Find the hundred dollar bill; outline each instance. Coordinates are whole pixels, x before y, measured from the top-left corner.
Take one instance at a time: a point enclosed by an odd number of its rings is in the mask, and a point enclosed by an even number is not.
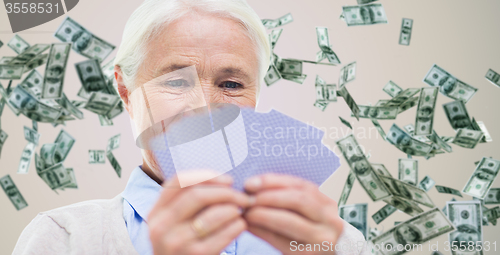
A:
[[[115,95],[111,95],[100,92],[92,92],[92,93],[87,103],[84,108],[88,110],[97,114],[107,115],[120,101],[120,97]]]
[[[432,146],[423,142],[417,140],[413,138],[402,130],[395,124],[393,124],[389,131],[387,135],[387,139],[386,140],[393,144],[397,148],[402,151],[407,155],[420,156],[427,156],[430,152],[432,150]]]
[[[79,109],[84,107],[87,102],[88,101],[74,100],[70,100],[71,104],[77,108],[79,108]]]
[[[107,81],[103,75],[100,65],[99,61],[96,59],[92,59],[77,63],[75,65],[79,78],[84,89],[88,92],[100,91],[104,89],[107,85]]]
[[[446,205],[442,208],[442,213],[443,211],[444,215],[448,216],[447,207],[447,205]],[[454,202],[452,201],[458,201],[454,198],[453,197],[450,201]]]
[[[356,178],[355,175],[352,170],[350,171],[345,184],[342,191],[341,196],[338,202],[338,207],[345,205],[351,191]]]
[[[28,110],[34,109],[38,103],[37,99],[31,94],[22,86],[16,86],[15,88],[10,94],[6,101],[8,106],[12,109],[14,113],[17,113],[17,115],[21,112]],[[3,92],[2,95],[4,95]]]
[[[452,143],[460,146],[465,148],[469,148],[471,149],[475,147],[482,139],[484,134],[480,131],[471,130],[463,128],[459,128],[456,135]]]
[[[449,235],[449,242],[452,244],[459,244],[465,242],[467,243],[467,248],[464,252],[457,249],[452,249],[451,254],[454,255],[463,255],[467,254],[474,255],[482,255],[482,242],[483,238],[481,205],[479,201],[456,201],[454,202],[447,202],[447,206],[448,218],[456,228],[456,231],[451,232]]]
[[[271,45],[271,49],[273,50],[283,30],[284,29],[275,29],[274,31],[273,29],[269,35],[269,40]]]
[[[418,181],[418,160],[408,159],[401,159],[400,157],[399,162],[399,173],[398,178],[399,180],[412,185],[416,186]]]
[[[1,178],[0,179],[0,185],[12,203],[18,211],[28,206],[27,202],[25,200],[11,178],[10,175],[6,175]]]
[[[360,111],[359,114],[360,119],[361,118],[379,119],[383,120],[392,119],[396,119],[398,112],[398,106],[374,106],[358,105]],[[354,116],[353,113],[352,116]]]
[[[353,116],[359,121],[360,110],[358,106],[348,91],[345,86],[344,86],[337,91],[337,94],[344,98],[345,101],[351,110]]]
[[[106,154],[107,157],[113,168],[119,177],[121,178],[121,167],[118,162],[114,156],[111,151],[107,151]]]
[[[452,194],[458,196],[463,197],[461,193],[458,190],[451,188],[439,185],[435,185],[436,188],[439,193]]]
[[[343,15],[346,22],[348,26],[365,25],[370,25],[374,24],[387,23],[387,17],[384,9],[381,4],[366,4],[368,5],[350,6],[343,6]]]
[[[83,119],[83,113],[76,107],[71,103],[64,93],[63,93],[61,98],[60,99],[56,99],[56,102],[62,107],[68,111],[74,116],[79,119]]]
[[[414,96],[420,92],[422,90],[419,88],[409,88],[399,93],[388,102],[387,103],[385,106],[400,106]]]
[[[386,134],[385,132],[378,121],[378,120],[375,119],[371,119],[372,122],[376,128],[378,132],[385,141],[386,139]]]
[[[353,129],[350,123],[346,120],[339,116],[339,118],[341,122],[352,130]]]
[[[24,66],[22,65],[14,65],[2,64],[4,65],[0,65],[0,79],[14,80],[21,79],[22,73],[23,75]]]
[[[102,65],[101,70],[102,68],[102,73],[105,78],[109,80],[113,80],[114,78],[114,63],[115,57],[108,62],[107,63]]]
[[[56,149],[56,153],[60,158],[59,162],[65,160],[75,142],[75,139],[68,133],[62,129],[61,130],[56,139],[54,143],[58,144],[57,145]]]
[[[286,74],[284,73],[281,75],[283,79],[288,80],[301,84],[304,82],[307,76],[306,74],[297,75],[293,74]]]
[[[38,55],[27,63],[25,65],[23,72],[25,73],[34,69],[45,64],[47,62],[49,54],[42,54]]]
[[[21,158],[19,164],[17,173],[20,174],[26,174],[28,173],[30,164],[34,154],[35,148],[35,144],[30,142],[25,146],[25,147],[22,153]]]
[[[52,190],[64,188],[67,185],[72,183],[72,177],[64,167],[62,163],[58,163],[41,171],[37,173]]]
[[[54,143],[49,143],[51,144],[43,144],[40,151],[40,155],[44,163],[45,167],[53,166],[61,161],[61,155],[56,153],[56,151],[58,144]]]
[[[485,122],[479,121],[476,122],[479,127],[480,131],[484,134],[483,140],[486,142],[491,142],[493,141],[491,136],[488,131],[484,123]]]
[[[403,222],[375,238],[371,240],[375,245],[379,245],[379,247],[385,247],[385,249],[380,251],[385,255],[402,254],[406,252],[405,249],[399,249],[396,247],[403,247],[408,244],[411,246],[421,244],[451,231],[455,230],[454,226],[438,208],[435,208],[420,214],[407,221]]]
[[[450,74],[440,67],[434,64],[429,71],[425,77],[424,82],[433,87],[439,87],[441,93],[446,96],[455,100],[460,100],[467,103],[477,91],[478,89],[471,86],[459,80],[455,77]]]
[[[56,108],[48,106],[41,102],[37,101],[36,103],[36,107],[33,109],[26,110],[24,113],[27,117],[34,121],[41,122],[45,122],[52,123],[56,122],[61,115],[62,113],[62,109],[60,108]]]
[[[37,173],[37,174],[43,171],[46,167],[44,160],[38,155],[39,154],[35,152],[35,166]]]
[[[282,78],[278,70],[274,64],[270,64],[269,68],[264,79],[266,83],[267,86],[269,86],[273,84]]]
[[[496,220],[500,218],[500,207],[498,206],[495,207],[490,209],[485,212],[484,211],[484,215],[488,221],[493,223],[493,225],[496,225]]]
[[[316,99],[319,101],[336,102],[337,100],[337,89],[335,84],[326,84],[326,82],[318,76],[317,75],[315,84],[316,94]]]
[[[344,157],[351,169],[353,171],[361,185],[366,191],[370,197],[373,201],[377,201],[391,196],[391,195],[382,182],[367,159],[353,135],[352,134],[341,139],[336,142]]]
[[[432,201],[426,192],[414,186],[398,180],[390,177],[384,176],[379,176],[386,186],[392,195],[406,199],[432,208],[434,205]]]
[[[435,107],[438,93],[438,88],[431,87],[433,88],[422,88],[418,105],[415,126],[415,136],[426,135],[432,135],[434,116]]]
[[[500,188],[491,188],[488,192],[484,199],[484,203],[487,204],[500,204]]]
[[[29,128],[25,126],[24,127],[24,133],[25,139],[29,142],[35,144],[33,145],[37,145],[39,141],[40,135],[36,130]]]
[[[339,88],[342,88],[346,83],[350,82],[355,79],[356,75],[356,62],[352,62],[341,68],[339,76]]]
[[[281,75],[287,74],[292,75],[302,75],[302,69],[303,63],[300,61],[288,59],[282,59],[281,61],[281,65],[277,66],[278,70],[279,71]]]
[[[63,42],[67,42],[72,43],[72,49],[78,53],[86,57],[98,59],[101,62],[114,50],[115,46],[99,38],[91,33],[86,29],[69,17],[67,17],[56,31],[54,36]]]
[[[110,119],[109,119],[104,115],[100,115],[98,114],[99,119],[101,127],[102,126],[111,126],[113,125],[113,121]]]
[[[7,45],[18,54],[20,54],[30,47],[29,43],[28,43],[22,38],[19,35],[15,34],[13,38],[9,41]]]
[[[495,179],[498,174],[500,167],[500,161],[490,158],[483,157],[479,163],[462,191],[464,193],[480,199],[484,199]]]
[[[499,74],[491,69],[489,69],[486,74],[485,78],[495,85],[499,87],[500,87],[500,74]]]
[[[50,44],[37,44],[33,46],[32,46],[27,49],[22,53],[12,59],[8,64],[13,66],[18,65],[24,65],[41,53],[50,48]]]
[[[371,163],[372,166],[376,173],[379,175],[387,176],[392,178],[392,176],[385,166],[383,164]]]
[[[107,151],[111,151],[117,149],[119,147],[120,143],[121,134],[118,134],[112,137],[108,140],[108,144],[106,150]]]
[[[400,36],[399,40],[399,44],[402,45],[409,45],[410,43],[411,35],[412,31],[413,19],[402,18],[402,22]]]
[[[413,124],[409,124],[403,127],[410,136],[414,136],[415,134],[415,126]]]
[[[443,104],[444,110],[447,117],[453,129],[458,130],[456,129],[465,128],[472,129],[472,123],[467,111],[466,107],[463,101],[458,100],[449,103]]]
[[[435,181],[429,176],[427,175],[422,179],[418,185],[419,188],[427,192],[435,185]]]
[[[417,105],[418,101],[419,101],[419,97],[412,97],[405,101],[400,105],[399,106],[398,110],[398,114],[402,113],[407,110],[412,108]]]
[[[89,150],[89,163],[92,164],[104,164],[105,162],[105,151],[103,150]]]
[[[40,99],[41,95],[43,81],[43,77],[38,71],[34,70],[32,70],[27,76],[20,84],[20,85],[24,87],[26,91],[33,95],[36,99]]]
[[[358,5],[360,5],[370,3],[378,0],[357,0]]]
[[[339,216],[361,232],[366,238],[368,234],[367,215],[367,210],[368,204],[364,203],[362,204],[344,205],[339,208]]]
[[[75,174],[73,168],[66,168],[66,170],[70,177],[70,182],[63,187],[64,188],[68,188],[77,189],[78,187]]]
[[[395,97],[396,96],[404,90],[401,88],[396,84],[392,81],[390,81],[384,86],[383,91],[390,95],[391,97]]]
[[[263,19],[261,20],[265,28],[266,27],[268,29],[272,29],[277,27],[282,26],[289,23],[293,21],[293,18],[290,12],[281,17],[273,20],[271,19]]]
[[[1,58],[0,61],[0,65],[6,65],[12,61],[12,59],[16,58],[14,57],[9,56],[5,56]]]
[[[322,53],[321,57],[317,57],[316,61],[318,62],[322,60],[323,58],[327,58],[330,63],[335,64],[339,64],[341,63],[339,59],[335,53],[331,48],[329,40],[328,31],[329,30],[325,27],[316,27],[316,29],[317,41]]]
[[[42,98],[47,99],[57,99],[61,97],[63,92],[64,76],[65,78],[66,67],[71,45],[70,43],[61,43],[57,44],[52,44],[50,50],[45,72],[44,80],[42,90]]]
[[[436,130],[433,130],[431,135],[426,137],[435,144],[436,144],[441,148],[450,153],[452,152],[452,147],[443,140],[435,131]]]
[[[123,102],[120,100],[119,99],[119,103],[113,108],[112,109],[106,116],[110,120],[114,118],[123,112],[124,110]]]
[[[394,207],[388,204],[387,204],[374,214],[372,217],[376,224],[378,224],[384,220],[396,211],[397,211],[397,208]]]
[[[369,241],[377,236],[379,236],[382,232],[383,231],[376,229],[378,228],[373,228],[369,227],[367,240]]]
[[[0,129],[0,154],[1,156],[1,152],[3,145],[5,144],[7,137],[8,139],[8,134],[3,130]]]
[[[328,102],[317,100],[316,100],[314,104],[314,106],[318,108],[323,111],[325,110],[328,104]]]

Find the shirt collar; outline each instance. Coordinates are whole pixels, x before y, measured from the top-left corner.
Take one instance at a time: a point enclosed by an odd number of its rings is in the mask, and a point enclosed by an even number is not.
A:
[[[135,211],[143,220],[147,222],[147,218],[153,206],[159,198],[160,193],[162,189],[162,186],[152,179],[145,173],[143,171],[139,165],[132,172],[125,189],[122,193],[123,198],[128,202]]]

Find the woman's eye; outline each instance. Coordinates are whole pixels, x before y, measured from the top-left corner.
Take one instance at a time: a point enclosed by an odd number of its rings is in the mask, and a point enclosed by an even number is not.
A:
[[[218,87],[233,89],[239,88],[244,86],[242,86],[242,85],[236,82],[228,81],[224,82]]]

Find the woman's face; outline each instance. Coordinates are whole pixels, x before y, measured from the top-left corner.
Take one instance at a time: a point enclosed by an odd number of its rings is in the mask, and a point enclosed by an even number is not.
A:
[[[211,14],[193,12],[183,16],[162,29],[152,40],[148,42],[146,55],[138,73],[136,81],[137,87],[143,85],[143,91],[148,95],[136,97],[132,94],[129,103],[132,109],[129,108],[129,113],[134,113],[134,107],[142,107],[143,102],[134,102],[135,99],[144,97],[150,109],[149,113],[159,117],[154,119],[155,124],[160,120],[204,106],[210,103],[229,103],[244,107],[255,107],[257,87],[259,83],[259,68],[256,47],[252,42],[243,26],[231,18],[218,17]],[[158,169],[151,151],[143,151],[144,159],[158,176]],[[141,118],[147,117],[147,111],[145,116],[131,116],[135,123],[142,122]],[[161,82],[154,82],[152,87],[152,80]]]

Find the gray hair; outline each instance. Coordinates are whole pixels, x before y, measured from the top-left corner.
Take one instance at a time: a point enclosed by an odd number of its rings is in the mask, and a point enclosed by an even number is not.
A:
[[[231,18],[242,24],[247,31],[250,38],[256,47],[257,55],[259,63],[259,82],[257,90],[258,95],[260,86],[268,69],[271,51],[267,33],[260,19],[253,9],[249,6],[245,0],[145,0],[133,13],[127,22],[124,30],[122,40],[115,59],[114,64],[120,66],[124,82],[127,88],[130,92],[136,87],[135,83],[140,65],[143,63],[148,41],[152,39],[158,34],[160,29],[179,18],[190,11],[197,10],[208,13]]]

